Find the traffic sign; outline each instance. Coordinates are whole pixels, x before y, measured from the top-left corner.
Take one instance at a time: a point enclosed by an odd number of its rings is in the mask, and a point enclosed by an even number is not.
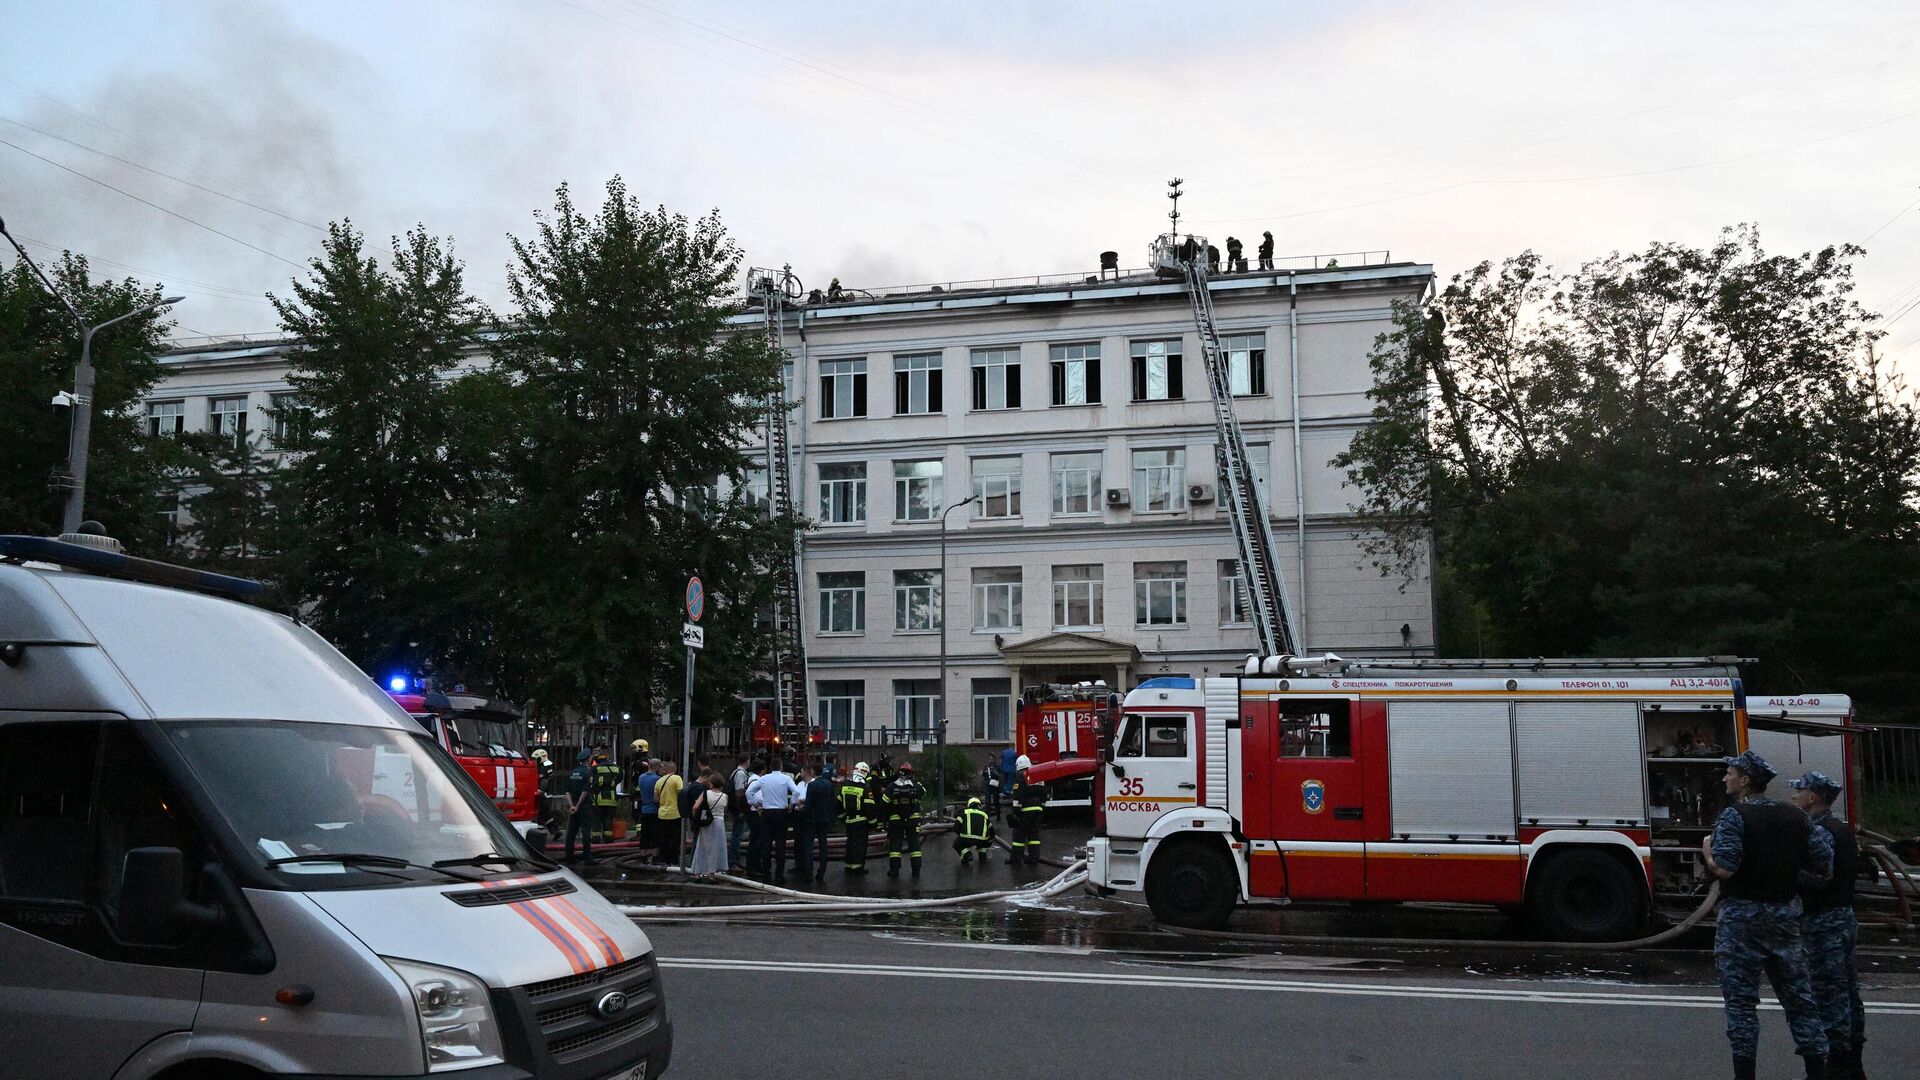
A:
[[[690,578],[686,587],[685,606],[689,620],[696,623],[700,620],[704,609],[704,592],[702,582],[696,574]]]
[[[700,650],[704,645],[704,629],[695,623],[683,623],[682,635],[684,644],[691,649]]]

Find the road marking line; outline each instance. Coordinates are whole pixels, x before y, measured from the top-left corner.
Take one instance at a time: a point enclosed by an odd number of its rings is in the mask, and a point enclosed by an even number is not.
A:
[[[1537,990],[1514,990],[1460,986],[1400,986],[1377,984],[1120,973],[1029,971],[898,965],[798,962],[732,959],[661,959],[659,966],[702,971],[725,970],[919,978],[1042,983],[1094,986],[1248,991],[1432,999],[1461,999],[1523,1003],[1718,1009],[1724,1005],[1720,996],[1705,996]],[[1867,1002],[1868,1013],[1920,1016],[1920,1002]],[[1762,1008],[1779,1010],[1777,1001],[1762,1000]]]

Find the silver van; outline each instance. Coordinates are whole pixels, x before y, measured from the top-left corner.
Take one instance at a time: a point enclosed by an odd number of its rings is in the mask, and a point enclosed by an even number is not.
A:
[[[408,1076],[457,1071],[461,1077],[644,1080],[667,1070],[673,1036],[649,939],[605,899],[521,838],[464,772],[372,682],[318,635],[291,619],[239,601],[258,584],[125,556],[105,538],[0,536],[0,1073],[9,1079]]]

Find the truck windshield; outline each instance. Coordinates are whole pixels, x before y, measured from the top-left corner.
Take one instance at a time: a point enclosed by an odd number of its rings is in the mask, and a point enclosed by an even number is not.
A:
[[[518,835],[455,767],[411,732],[392,728],[298,722],[179,721],[161,725],[228,825],[259,864],[294,879],[300,889],[354,886],[449,876],[432,865],[486,855],[510,856],[501,865],[530,862],[534,857]],[[327,854],[346,856],[342,861],[325,861]],[[450,875],[471,877],[472,869]]]

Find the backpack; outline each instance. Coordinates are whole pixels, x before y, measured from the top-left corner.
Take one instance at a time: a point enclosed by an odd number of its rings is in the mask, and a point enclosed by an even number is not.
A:
[[[690,810],[683,810],[696,830],[704,828],[712,824],[715,818],[712,808],[711,800],[706,798],[703,789],[696,802],[693,803]]]
[[[691,817],[697,808],[705,805],[704,794],[709,788],[703,783],[697,781],[684,786],[679,796],[680,810],[682,817]],[[707,819],[711,820],[710,812]]]

